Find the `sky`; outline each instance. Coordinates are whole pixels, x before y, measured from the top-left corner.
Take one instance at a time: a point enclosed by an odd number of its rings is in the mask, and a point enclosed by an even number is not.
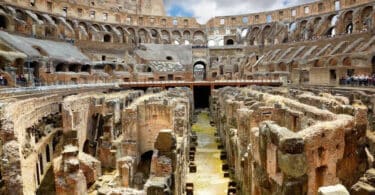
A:
[[[189,17],[193,17],[197,18],[198,22],[202,24],[206,23],[209,19],[215,16],[237,15],[242,14],[254,13],[258,12],[267,11],[298,5],[315,1],[316,0],[164,0],[165,5],[168,16]]]

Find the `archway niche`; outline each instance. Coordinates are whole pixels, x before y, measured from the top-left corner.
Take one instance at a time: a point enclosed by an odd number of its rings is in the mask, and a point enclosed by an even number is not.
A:
[[[201,81],[206,79],[206,64],[204,62],[200,61],[199,61],[195,63],[193,68],[193,72],[194,78],[196,81]]]
[[[226,45],[234,45],[234,43],[233,39],[229,39],[226,41]]]
[[[105,34],[107,35],[104,35],[103,40],[105,42],[111,42],[112,39],[110,35],[109,34]]]

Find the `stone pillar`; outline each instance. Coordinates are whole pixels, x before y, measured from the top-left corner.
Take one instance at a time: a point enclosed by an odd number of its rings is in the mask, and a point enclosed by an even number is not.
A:
[[[80,163],[78,157],[78,148],[72,145],[64,146],[64,150],[62,153],[62,157],[56,161],[55,175],[55,179],[56,195],[87,195],[87,188],[86,179],[83,172],[80,168]]]

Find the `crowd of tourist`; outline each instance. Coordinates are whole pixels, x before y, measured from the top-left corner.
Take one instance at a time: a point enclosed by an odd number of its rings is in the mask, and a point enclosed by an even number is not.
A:
[[[350,76],[349,75],[345,76],[340,79],[340,84],[343,85],[351,85],[362,86],[360,85],[367,86],[371,86],[375,85],[375,74],[371,75],[372,76],[363,74],[357,75],[358,74],[354,74]]]

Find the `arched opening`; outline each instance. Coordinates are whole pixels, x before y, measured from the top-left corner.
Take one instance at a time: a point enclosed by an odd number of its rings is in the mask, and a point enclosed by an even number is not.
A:
[[[104,35],[103,41],[106,42],[111,42],[111,36],[109,34],[105,34],[107,35]]]
[[[153,153],[153,151],[147,151],[141,155],[141,158],[139,163],[137,167],[137,174],[142,174],[143,176],[143,181],[147,181],[150,175],[151,164]]]
[[[86,72],[90,73],[91,71],[91,66],[89,65],[83,65],[81,68],[81,72]]]
[[[361,14],[362,28],[363,31],[366,31],[372,28],[373,23],[372,18],[373,8],[372,6],[368,6],[364,8]]]
[[[66,72],[66,65],[62,63],[61,63],[57,65],[55,69],[55,72]]]
[[[280,71],[286,72],[287,71],[287,67],[285,63],[280,63],[279,66]]]
[[[331,58],[333,59],[329,60],[329,66],[337,66],[338,62],[335,58]]]
[[[226,45],[234,45],[234,41],[232,39],[228,39],[226,42]]]
[[[375,56],[373,56],[372,59],[371,63],[372,61],[372,73],[375,74]]]
[[[50,149],[48,144],[46,147],[46,161],[49,162],[51,161],[50,156]]]
[[[346,57],[343,61],[343,66],[349,67],[352,66],[352,62],[350,57]]]
[[[8,21],[6,17],[2,15],[0,15],[0,29],[7,29],[8,25]]]
[[[202,81],[206,79],[206,64],[200,61],[194,64],[193,71],[194,79],[197,81]]]
[[[320,68],[324,67],[324,65],[321,60],[315,60],[314,65],[312,65],[316,68]]]
[[[330,27],[326,34],[326,36],[331,37],[335,37],[336,33],[336,28],[335,27],[331,27],[331,29]]]

